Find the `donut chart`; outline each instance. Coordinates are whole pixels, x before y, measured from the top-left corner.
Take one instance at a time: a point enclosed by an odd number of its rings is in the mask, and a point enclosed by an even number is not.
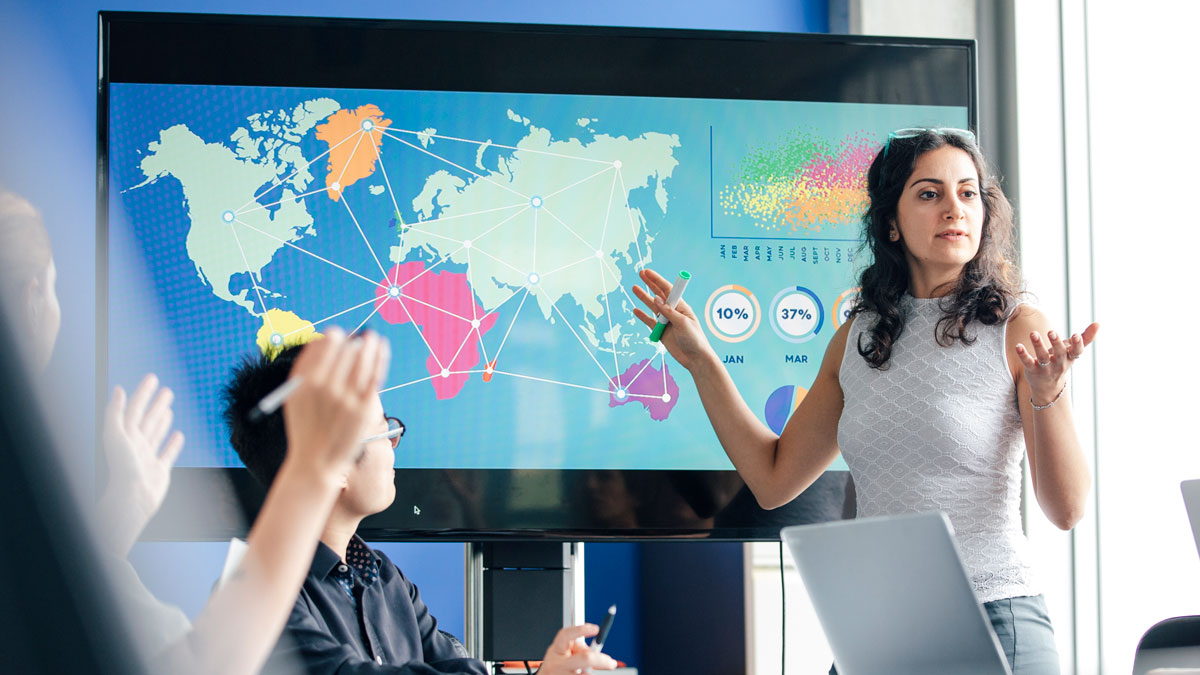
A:
[[[709,297],[706,303],[704,313],[706,323],[711,333],[722,341],[733,343],[741,342],[747,339],[756,332],[761,320],[761,309],[757,299],[751,291],[741,285],[729,284],[717,288]]]
[[[816,293],[802,286],[792,286],[783,289],[776,295],[771,304],[770,317],[772,327],[780,338],[788,342],[797,343],[807,342],[817,336],[825,321],[825,310]]]
[[[833,304],[832,313],[832,317],[835,329],[840,328],[842,324],[848,320],[850,312],[857,301],[860,288],[856,287],[842,292],[836,299]]]

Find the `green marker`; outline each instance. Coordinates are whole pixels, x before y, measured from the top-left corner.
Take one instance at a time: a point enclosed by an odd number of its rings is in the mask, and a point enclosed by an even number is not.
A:
[[[686,271],[680,271],[678,278],[671,291],[667,299],[666,304],[673,309],[675,308],[681,299],[686,286],[691,277],[690,273]],[[650,336],[650,342],[659,342],[664,331],[669,323],[669,319],[664,315],[656,315],[657,322]]]

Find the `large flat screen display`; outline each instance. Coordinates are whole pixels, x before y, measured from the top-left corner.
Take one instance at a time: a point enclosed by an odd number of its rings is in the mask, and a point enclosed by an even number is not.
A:
[[[779,526],[840,514],[845,466],[839,460],[811,493],[775,513],[757,509],[716,440],[691,380],[632,315],[638,269],[691,273],[686,295],[750,407],[777,433],[816,376],[824,348],[854,302],[866,169],[890,130],[906,126],[973,126],[973,53],[971,43],[713,32],[104,13],[102,17],[100,275],[102,387],[132,382],[149,369],[177,391],[176,422],[189,439],[176,471],[177,493],[200,494],[213,478],[231,479],[252,504],[254,494],[221,422],[220,389],[244,355],[318,334],[333,325],[388,336],[395,356],[382,393],[383,407],[409,427],[397,453],[397,503],[366,523],[375,539],[558,537],[574,539],[642,537],[777,538]],[[216,514],[190,532],[160,532],[161,536],[224,536],[238,525]]]

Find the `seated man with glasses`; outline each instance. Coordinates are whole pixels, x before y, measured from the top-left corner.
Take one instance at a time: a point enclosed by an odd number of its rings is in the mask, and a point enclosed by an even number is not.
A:
[[[362,519],[389,508],[395,497],[394,473],[395,451],[406,429],[402,421],[385,413],[378,395],[370,401],[356,461],[341,482],[343,488],[322,532],[311,566],[279,646],[279,656],[298,660],[309,673],[332,674],[388,672],[398,675],[433,675],[437,673],[486,674],[484,663],[467,657],[460,644],[440,630],[416,588],[385,555],[370,548],[356,533]],[[289,346],[262,356],[248,357],[236,370],[225,390],[226,416],[231,443],[248,470],[262,484],[269,487],[283,461],[288,442],[283,417],[279,411],[252,420],[249,411],[284,382],[303,346]],[[580,638],[596,634],[596,625],[562,628],[547,651],[540,673],[546,675],[573,673],[587,668],[612,669],[617,665],[610,657],[588,650]]]

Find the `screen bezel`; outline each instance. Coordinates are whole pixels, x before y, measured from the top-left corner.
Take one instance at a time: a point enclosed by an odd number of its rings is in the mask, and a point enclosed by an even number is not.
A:
[[[722,31],[457,22],[115,12],[101,12],[97,125],[97,401],[106,400],[108,343],[108,90],[112,82],[577,94],[966,106],[970,128],[977,128],[976,46],[973,40],[957,40]],[[578,540],[583,541],[703,539],[777,541],[780,525],[802,523],[811,509],[804,493],[792,505],[771,513],[743,503],[733,521],[704,527],[678,521],[625,530],[559,521],[557,514],[540,527],[525,514],[505,514],[509,521],[429,529],[413,522],[406,499],[364,521],[360,533],[374,541]],[[144,536],[159,540],[222,540],[245,533],[265,493],[242,468],[177,467],[166,502]],[[727,492],[731,472],[637,471],[635,482],[654,494],[678,484],[720,483]],[[488,471],[507,485],[515,480],[529,486],[555,478],[569,485],[589,479],[590,470]],[[446,58],[422,61],[421,68],[378,69],[355,67],[371,59],[417,57],[434,42]],[[398,496],[439,484],[434,471],[401,470],[395,475]],[[817,484],[835,490],[846,482],[844,472],[829,471]],[[761,63],[796,63],[794,68],[764,72]],[[488,51],[487,69],[471,54]],[[743,485],[735,491],[743,502],[751,502]],[[211,507],[198,514],[194,506],[198,501]],[[295,48],[317,42],[322,49]]]

